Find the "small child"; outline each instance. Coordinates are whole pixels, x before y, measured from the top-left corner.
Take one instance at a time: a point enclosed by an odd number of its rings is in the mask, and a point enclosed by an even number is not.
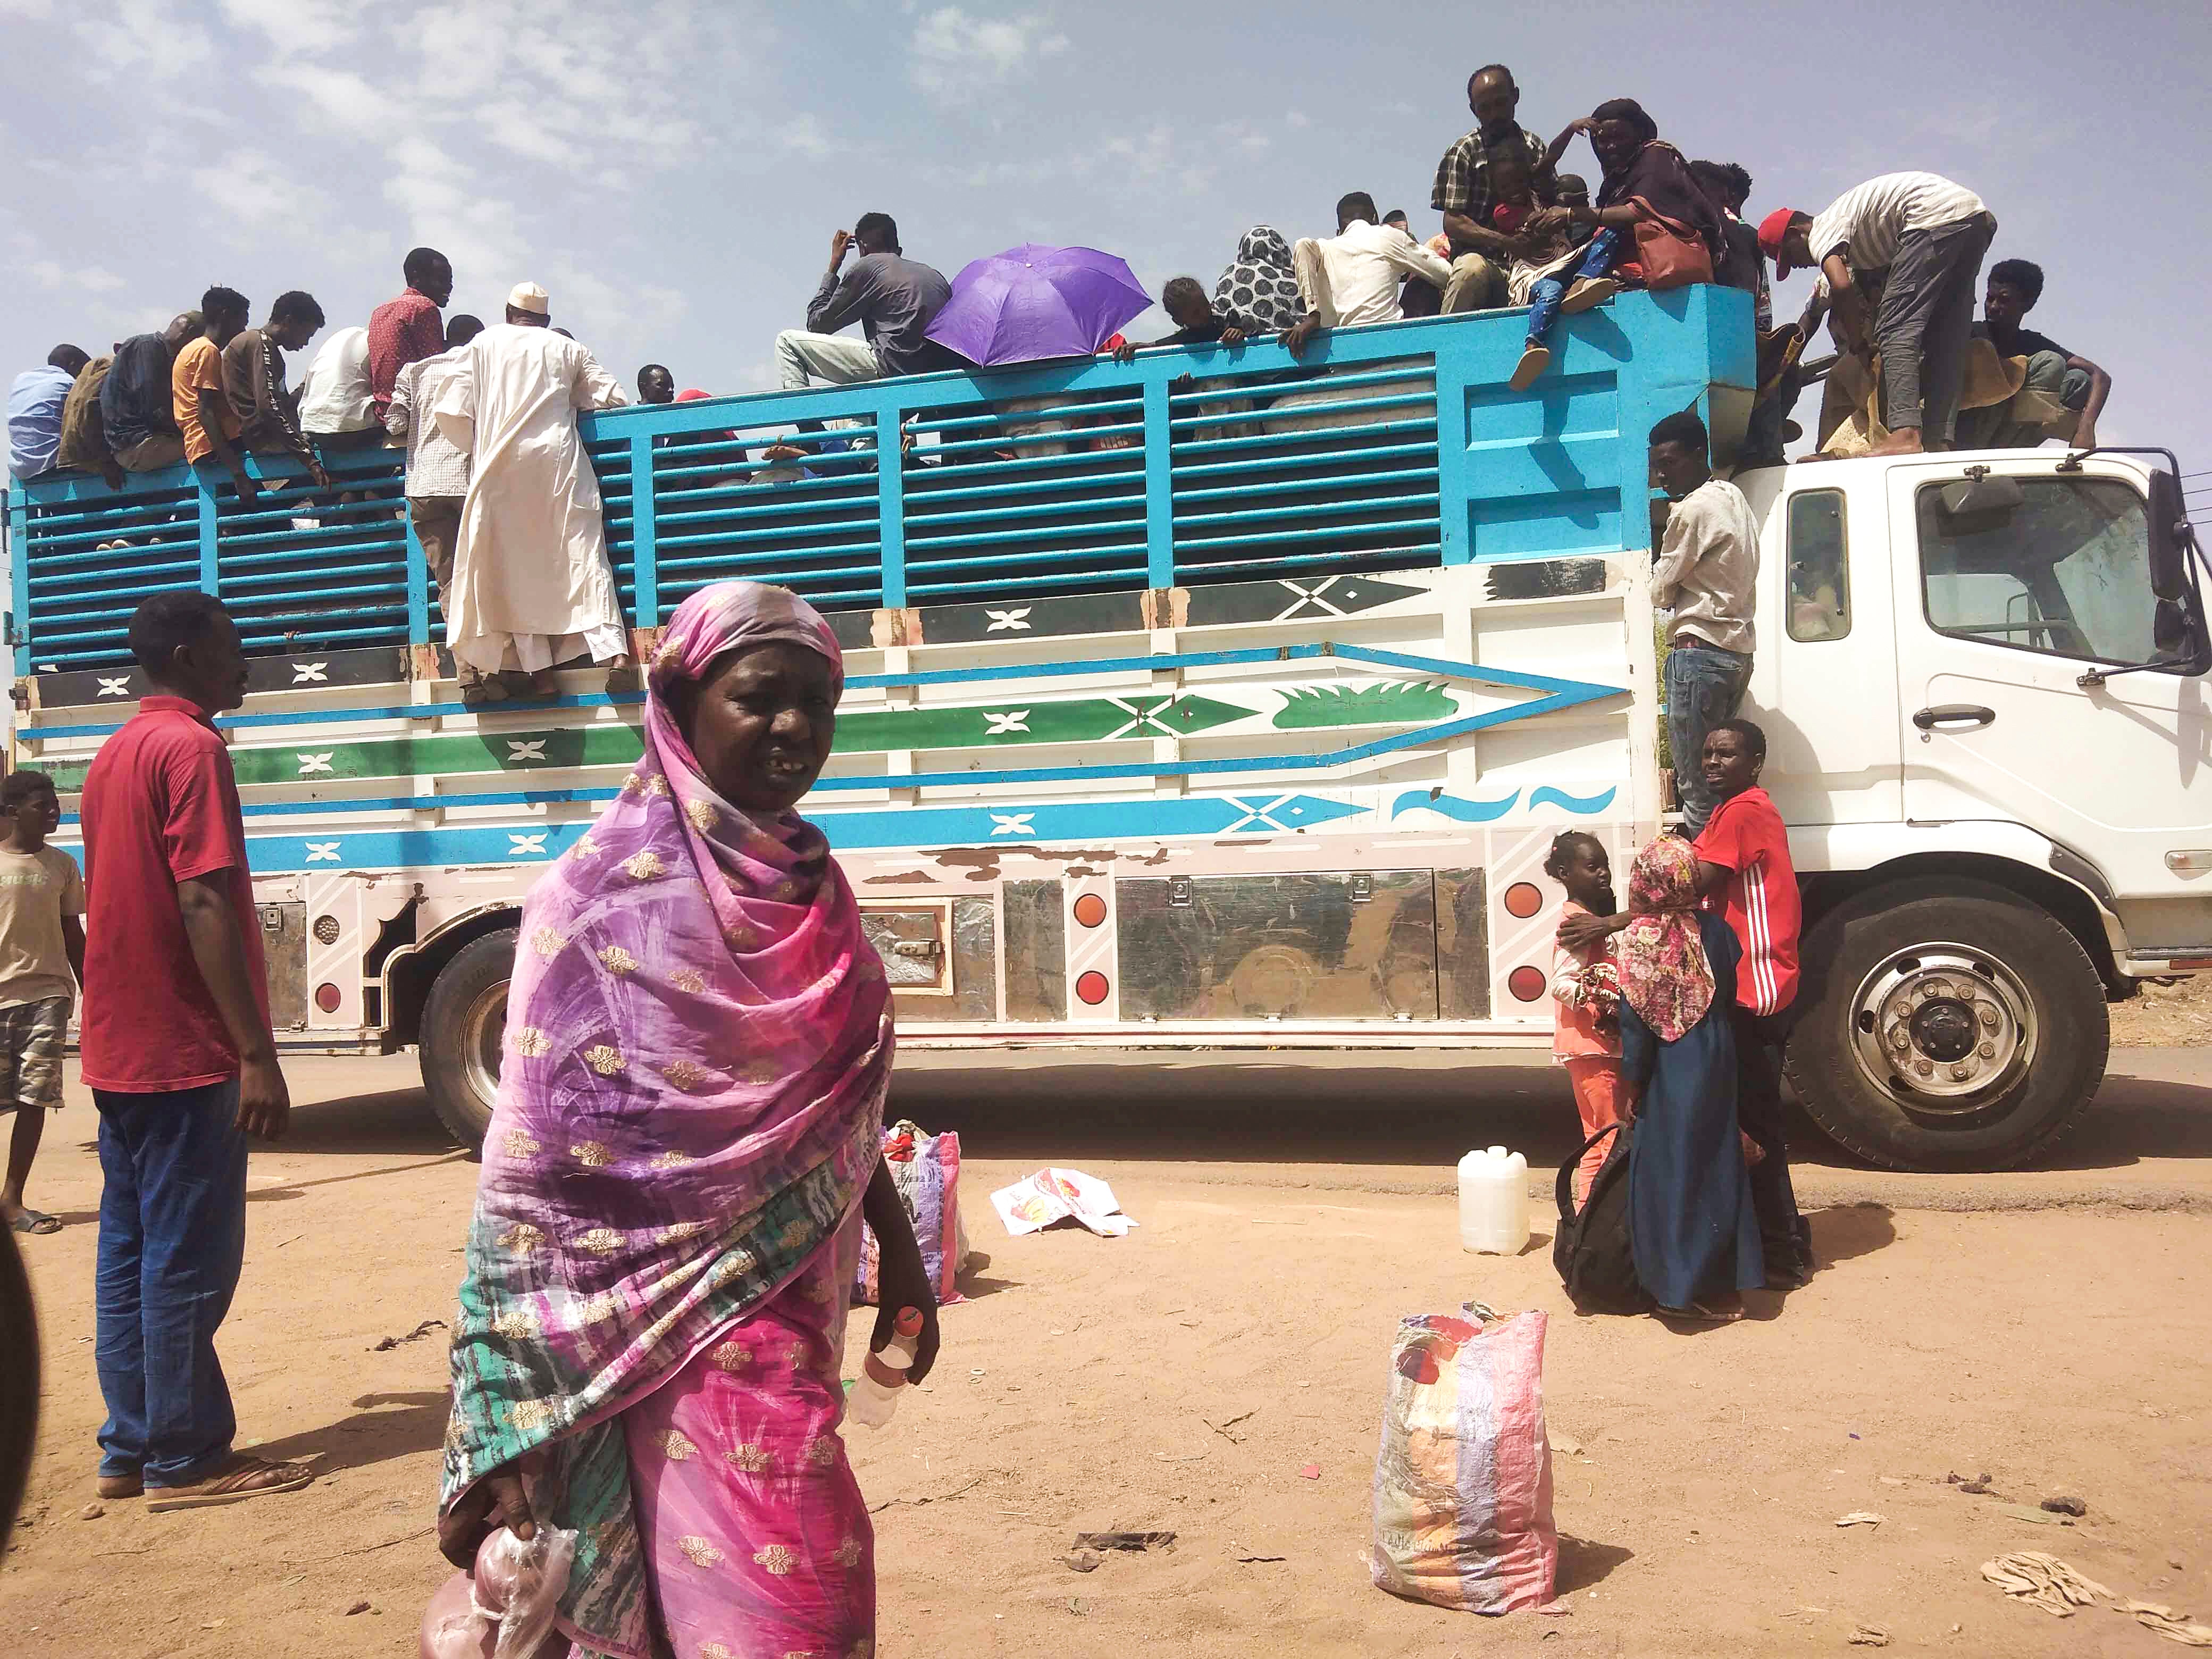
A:
[[[1610,942],[1601,942],[1574,953],[1555,945],[1552,992],[1554,1001],[1554,1056],[1567,1070],[1585,1139],[1625,1118],[1620,1067],[1620,988]],[[1616,908],[1607,854],[1601,841],[1587,831],[1566,831],[1555,837],[1543,868],[1568,892],[1562,915],[1613,915]],[[1586,1152],[1573,1179],[1573,1198],[1579,1209],[1613,1143],[1608,1139]]]
[[[51,1234],[61,1229],[58,1218],[24,1206],[23,1188],[42,1135],[45,1114],[63,1106],[62,1061],[75,993],[82,975],[84,890],[77,866],[70,856],[46,844],[61,818],[58,793],[51,778],[40,771],[17,771],[0,783],[0,1114],[16,1114],[0,1197],[0,1220],[21,1234]]]
[[[1607,228],[1585,240],[1577,234],[1584,228],[1560,213],[1543,210],[1587,205],[1587,185],[1573,174],[1553,181],[1553,203],[1540,201],[1528,157],[1518,150],[1501,148],[1490,153],[1491,185],[1497,199],[1492,213],[1495,228],[1506,235],[1522,239],[1526,245],[1508,272],[1510,301],[1532,307],[1523,354],[1509,383],[1513,391],[1525,390],[1547,368],[1552,355],[1545,342],[1555,316],[1579,313],[1613,297],[1620,286],[1609,275],[1620,251],[1617,234]]]

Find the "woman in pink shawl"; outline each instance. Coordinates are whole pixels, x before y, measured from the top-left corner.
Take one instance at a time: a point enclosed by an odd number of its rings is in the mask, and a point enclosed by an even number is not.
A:
[[[441,1550],[462,1566],[500,1520],[526,1539],[542,1522],[579,1533],[559,1629],[583,1652],[632,1659],[773,1659],[867,1656],[875,1631],[872,1532],[841,1439],[842,1340],[863,1214],[884,1245],[879,1346],[902,1305],[926,1315],[911,1378],[926,1376],[937,1352],[936,1310],[919,1249],[878,1149],[893,1038],[888,986],[823,834],[794,813],[830,753],[843,671],[831,629],[809,605],[782,589],[734,581],[700,591],[678,609],[651,665],[642,758],[605,814],[529,895],[511,993],[500,1097],[489,1129],[452,1350],[453,1398],[440,1516]]]

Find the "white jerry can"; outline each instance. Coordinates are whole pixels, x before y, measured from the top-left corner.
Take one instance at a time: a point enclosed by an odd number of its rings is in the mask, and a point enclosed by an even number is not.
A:
[[[1527,1158],[1522,1154],[1496,1145],[1483,1150],[1471,1151],[1458,1164],[1459,1222],[1461,1242],[1464,1251],[1514,1255],[1525,1247],[1530,1233]]]

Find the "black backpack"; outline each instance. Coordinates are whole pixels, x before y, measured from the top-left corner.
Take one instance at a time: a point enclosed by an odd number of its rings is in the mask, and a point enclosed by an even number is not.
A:
[[[1559,1217],[1553,1243],[1554,1264],[1573,1303],[1582,1311],[1639,1315],[1656,1305],[1637,1278],[1629,1231],[1629,1153],[1635,1127],[1632,1121],[1599,1129],[1561,1168],[1555,1189]],[[1609,1135],[1617,1137],[1592,1182],[1585,1206],[1577,1212],[1573,1204],[1572,1181],[1583,1153]]]

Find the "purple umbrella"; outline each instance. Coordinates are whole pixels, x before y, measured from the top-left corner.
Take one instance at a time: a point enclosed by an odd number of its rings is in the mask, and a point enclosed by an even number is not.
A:
[[[1123,325],[1152,303],[1125,260],[1095,249],[1024,245],[968,264],[952,282],[950,298],[926,330],[928,337],[982,367],[1095,354]]]

